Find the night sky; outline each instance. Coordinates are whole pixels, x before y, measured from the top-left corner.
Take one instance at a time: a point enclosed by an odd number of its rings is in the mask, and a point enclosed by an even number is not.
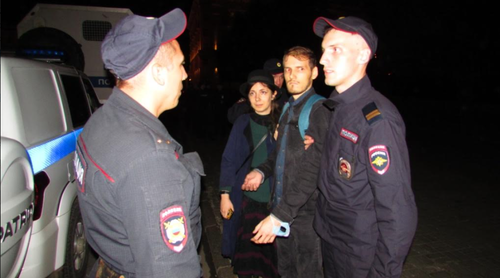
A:
[[[261,67],[265,60],[272,57],[282,57],[284,50],[296,45],[301,45],[311,48],[320,58],[321,52],[321,40],[312,33],[312,22],[319,16],[333,18],[349,15],[359,16],[371,22],[379,38],[377,58],[371,61],[368,67],[368,73],[374,87],[396,104],[406,123],[408,140],[417,149],[438,144],[446,144],[450,146],[473,148],[474,144],[494,143],[497,147],[500,143],[496,134],[498,129],[497,116],[500,87],[496,81],[500,77],[499,58],[500,42],[496,10],[492,3],[484,4],[479,1],[469,1],[463,5],[449,1],[386,1],[346,0],[334,1],[341,9],[335,14],[325,14],[329,0],[286,1],[278,0],[252,0],[246,14],[238,14],[234,20],[234,27],[225,37],[221,37],[218,46],[218,66],[221,82],[237,84],[244,82],[249,71]],[[158,17],[176,7],[182,8],[189,17],[191,1],[110,0],[104,1],[88,0],[82,1],[56,0],[45,3],[104,6],[130,8],[135,14]],[[15,26],[35,4],[35,0],[18,0],[2,4],[2,46],[6,30],[15,30]],[[320,66],[320,74],[314,83],[317,93],[328,96],[333,89],[324,85],[324,77]],[[188,37],[185,33],[179,40],[186,56],[188,52]],[[222,109],[220,122],[225,122],[224,109]]]
[[[312,33],[312,23],[318,15],[333,18],[344,15],[355,15],[366,19],[372,23],[379,37],[379,46],[376,59],[370,63],[369,71],[374,83],[380,86],[380,90],[387,90],[387,94],[400,94],[418,96],[433,91],[430,97],[440,99],[464,97],[471,98],[497,98],[500,89],[495,80],[499,75],[500,71],[497,66],[500,46],[498,32],[493,26],[500,26],[495,20],[493,4],[482,5],[476,1],[464,5],[439,3],[442,1],[381,1],[345,0],[335,1],[347,14],[323,14],[328,0],[291,1],[269,0],[252,1],[246,15],[237,16],[234,29],[230,36],[220,39],[220,74],[248,71],[261,66],[264,60],[271,57],[281,57],[284,50],[295,45],[304,45],[314,50],[319,56],[321,52],[320,46],[321,40]],[[160,16],[175,7],[180,7],[189,15],[191,1],[109,0],[105,1],[89,0],[83,1],[55,0],[44,3],[87,5],[115,7],[128,7],[136,14],[152,16]],[[34,5],[38,1],[30,0],[22,0],[3,4],[2,29],[13,28]]]
[[[491,4],[482,4],[476,1],[460,5],[456,2],[450,4],[439,1],[388,1],[342,0],[335,2],[341,10],[336,14],[324,14],[329,0],[288,1],[274,0],[253,0],[245,14],[238,14],[234,20],[234,27],[228,35],[219,39],[218,68],[222,82],[243,82],[249,71],[261,67],[265,60],[272,57],[282,57],[284,50],[297,44],[312,48],[319,58],[321,54],[321,39],[313,35],[312,24],[316,17],[321,16],[332,18],[347,15],[359,16],[372,23],[379,38],[377,57],[369,63],[368,72],[374,87],[396,102],[406,103],[415,99],[435,101],[452,101],[458,110],[462,106],[474,107],[481,110],[492,110],[489,106],[495,100],[499,100],[500,88],[496,80],[500,74],[500,70],[497,65],[500,60],[500,46],[495,11]],[[124,7],[130,8],[135,14],[150,16],[160,16],[176,7],[181,7],[189,17],[191,1],[109,0],[105,1],[89,0],[53,0],[45,3]],[[36,0],[21,0],[2,4],[2,34],[7,34],[4,30],[12,29],[35,4]],[[322,70],[315,84],[316,89],[326,95],[332,90],[323,83]],[[183,43],[185,54],[189,48]],[[180,38],[187,42],[188,35]],[[489,113],[484,118],[489,119]]]

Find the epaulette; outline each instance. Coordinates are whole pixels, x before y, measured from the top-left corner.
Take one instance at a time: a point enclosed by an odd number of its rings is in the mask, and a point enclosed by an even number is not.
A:
[[[323,103],[323,105],[327,107],[330,111],[334,111],[335,107],[337,103],[334,101],[330,99],[326,99]]]
[[[367,120],[368,124],[370,125],[376,122],[377,121],[382,119],[382,115],[374,102],[372,102],[363,107],[362,111],[366,120]]]

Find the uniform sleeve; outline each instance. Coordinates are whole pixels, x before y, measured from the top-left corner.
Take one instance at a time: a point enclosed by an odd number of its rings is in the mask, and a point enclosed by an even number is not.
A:
[[[306,134],[314,138],[314,143],[306,150],[298,161],[301,165],[296,169],[301,169],[300,175],[296,175],[297,178],[293,179],[289,185],[289,189],[284,193],[280,202],[271,212],[281,221],[291,223],[297,215],[299,210],[310,198],[317,188],[317,180],[321,159],[325,137],[328,130],[330,115],[330,111],[323,105],[322,101],[315,104],[310,115],[309,126]]]
[[[177,277],[200,277],[201,273],[200,264],[190,225],[188,201],[192,196],[185,196],[184,184],[189,174],[186,169],[176,158],[176,154],[172,151],[165,151],[161,153],[149,154],[135,162],[117,191],[118,199],[122,214],[123,223],[129,238],[131,252],[136,263],[135,270],[137,277],[164,277],[168,274]]]
[[[410,169],[407,146],[406,146],[404,125],[385,119],[372,125],[362,154],[367,156],[362,159],[366,164],[369,183],[373,192],[379,237],[377,244],[374,264],[371,270],[373,274],[377,274],[386,277],[400,277],[402,266],[411,244],[415,233],[417,220],[417,212],[411,185]]]

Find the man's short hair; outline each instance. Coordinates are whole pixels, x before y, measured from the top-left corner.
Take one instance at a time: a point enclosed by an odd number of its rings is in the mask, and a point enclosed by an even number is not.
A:
[[[309,62],[310,68],[312,69],[317,66],[317,60],[315,55],[313,51],[310,49],[306,47],[300,46],[294,46],[286,51],[283,58],[284,62],[288,56],[291,56],[299,60],[308,60]]]

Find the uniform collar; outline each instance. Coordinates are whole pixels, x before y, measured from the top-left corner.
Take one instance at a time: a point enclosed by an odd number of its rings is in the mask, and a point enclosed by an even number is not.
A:
[[[369,92],[372,87],[368,76],[366,74],[364,77],[354,84],[340,95],[335,89],[332,93],[329,98],[330,99],[339,104],[350,103],[355,101],[361,98]]]
[[[111,95],[107,101],[112,105],[117,107],[124,112],[131,115],[136,118],[143,123],[156,132],[161,133],[163,136],[168,135],[168,137],[172,137],[168,133],[165,127],[161,121],[136,101],[117,87],[114,87]]]

